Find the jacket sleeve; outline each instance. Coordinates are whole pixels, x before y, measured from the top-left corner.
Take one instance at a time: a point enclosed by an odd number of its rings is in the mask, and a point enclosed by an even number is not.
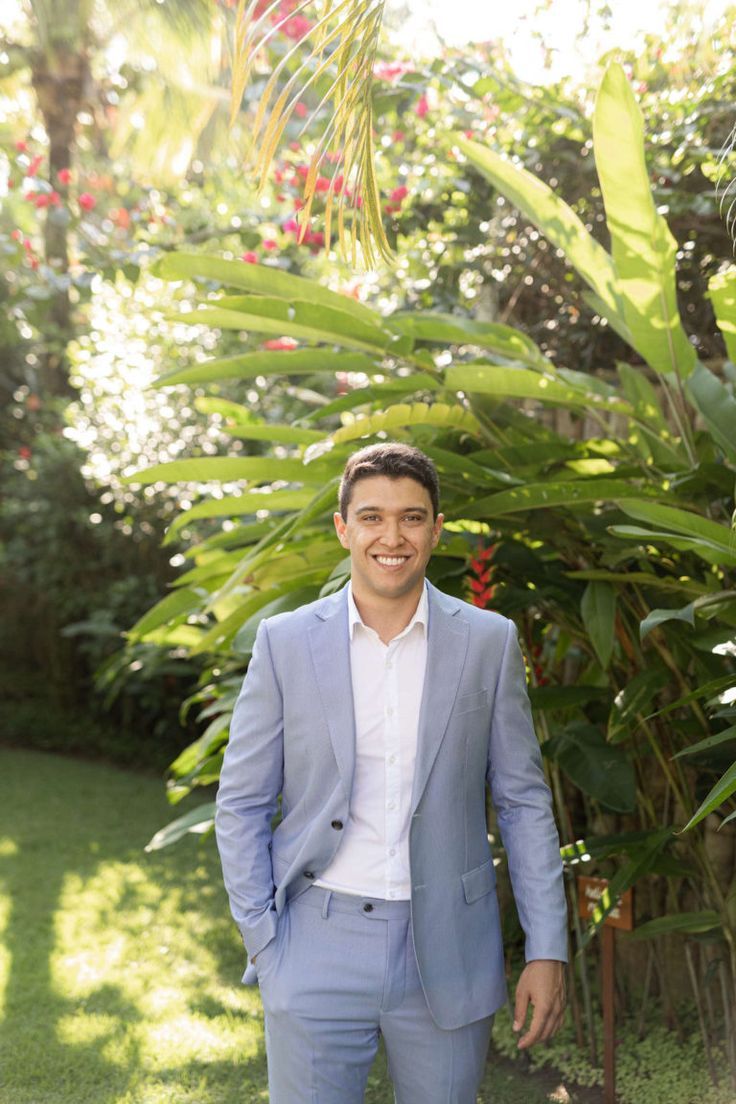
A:
[[[551,794],[545,778],[537,737],[534,730],[526,684],[525,668],[514,625],[509,621],[492,716],[487,778],[502,840],[507,856],[512,888],[521,924],[526,936],[525,960],[544,959],[567,961],[567,909],[558,834],[553,815]]]
[[[217,843],[232,913],[251,959],[275,936],[277,919],[274,904],[274,888],[271,858],[272,823],[283,781],[283,713],[282,696],[271,658],[267,624],[262,620],[257,633],[251,660],[235,707],[220,777],[215,822]]]

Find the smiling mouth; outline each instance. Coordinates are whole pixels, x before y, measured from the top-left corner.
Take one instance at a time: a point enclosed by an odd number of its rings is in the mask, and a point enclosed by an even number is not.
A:
[[[406,563],[409,557],[407,556],[388,556],[374,555],[374,558],[378,564],[384,567],[399,567]]]

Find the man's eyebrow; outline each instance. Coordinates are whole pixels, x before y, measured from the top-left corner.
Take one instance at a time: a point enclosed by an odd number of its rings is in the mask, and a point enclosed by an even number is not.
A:
[[[426,516],[429,512],[427,508],[423,506],[408,506],[396,512],[403,513],[419,513]],[[356,507],[356,514],[382,512],[383,508],[378,506],[371,506],[368,505],[364,506]]]

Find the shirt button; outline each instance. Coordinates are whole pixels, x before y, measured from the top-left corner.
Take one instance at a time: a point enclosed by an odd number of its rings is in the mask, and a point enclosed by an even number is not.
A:
[[[363,911],[367,913],[369,913],[373,911],[374,906],[369,902],[363,905]]]
[[[310,880],[315,878],[315,876],[314,872],[310,871],[304,871],[304,877]]]
[[[397,760],[397,756],[393,753],[389,758],[389,763],[391,764],[395,764]]]
[[[394,711],[393,712],[393,708],[390,707],[386,709],[387,716],[392,716]]]
[[[336,830],[341,830],[343,827],[343,823],[340,819],[336,819],[331,822],[331,827]]]
[[[389,855],[393,857],[396,853],[396,849],[395,848],[391,848],[389,851]]]
[[[395,802],[392,801],[387,804],[387,809],[392,811],[395,807]]]

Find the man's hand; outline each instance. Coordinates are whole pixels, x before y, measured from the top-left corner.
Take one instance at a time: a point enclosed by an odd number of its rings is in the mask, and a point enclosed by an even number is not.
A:
[[[539,959],[528,962],[522,973],[516,991],[513,1030],[518,1032],[523,1028],[530,1002],[534,1009],[530,1029],[518,1040],[518,1049],[525,1049],[539,1042],[545,1041],[552,1037],[562,1024],[566,1002],[565,983],[565,964],[559,961]]]

